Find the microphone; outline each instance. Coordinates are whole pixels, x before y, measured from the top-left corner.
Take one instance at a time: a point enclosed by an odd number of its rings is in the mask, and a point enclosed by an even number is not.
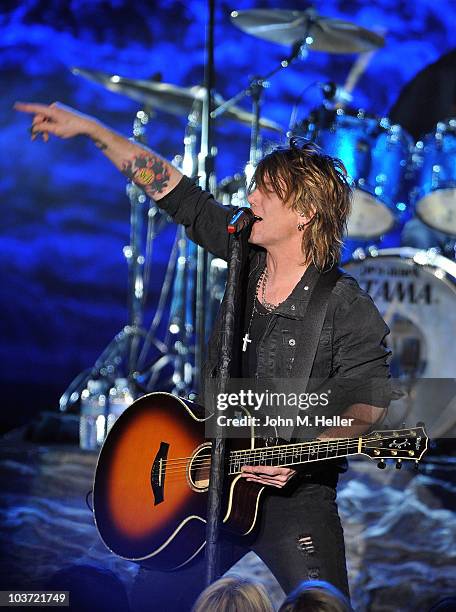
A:
[[[251,209],[247,207],[240,207],[236,212],[231,219],[227,227],[228,233],[233,234],[238,233],[250,225],[257,220],[261,220],[261,218],[254,215]]]

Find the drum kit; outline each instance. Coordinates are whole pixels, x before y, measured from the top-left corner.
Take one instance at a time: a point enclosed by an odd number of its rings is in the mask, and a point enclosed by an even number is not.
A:
[[[359,110],[347,108],[351,93],[372,54],[385,45],[383,37],[349,22],[320,16],[315,10],[256,9],[232,12],[231,20],[233,24],[247,34],[278,44],[291,46],[293,52],[277,68],[261,78],[257,77],[233,99],[226,101],[218,93],[213,94],[213,121],[229,120],[250,125],[252,130],[250,155],[244,175],[236,174],[210,186],[222,205],[246,205],[246,185],[262,152],[260,130],[272,130],[284,141],[284,134],[311,140],[329,154],[342,160],[354,187],[353,208],[347,227],[347,237],[368,241],[377,240],[414,214],[431,228],[456,236],[456,119],[451,118],[436,125],[435,131],[416,143],[401,126]],[[372,248],[356,254],[346,267],[368,290],[392,329],[391,340],[396,356],[393,365],[398,376],[429,377],[455,376],[456,359],[442,358],[448,340],[448,319],[454,316],[453,306],[456,302],[456,264],[437,253],[403,248],[380,250]],[[196,265],[194,246],[186,239],[182,230],[178,230],[156,315],[149,331],[142,329],[142,312],[146,290],[139,234],[129,247],[130,288],[133,317],[122,333],[137,339],[129,342],[128,375],[136,390],[147,391],[154,388],[164,367],[171,366],[170,387],[183,396],[194,388],[196,374],[192,355],[194,339],[194,276]],[[287,131],[270,119],[260,116],[260,97],[270,77],[297,59],[306,57],[314,50],[335,54],[360,54],[343,89],[331,83],[323,85],[323,103],[300,122],[294,122]],[[196,150],[206,89],[198,85],[186,88],[158,81],[133,79],[75,67],[74,74],[141,103],[143,107],[135,117],[134,136],[141,132],[155,109],[188,118],[182,155],[173,160],[185,174],[196,177],[198,165]],[[209,263],[207,278],[207,329],[223,294],[225,263],[213,258]],[[111,376],[122,360],[119,355],[124,349],[123,336],[104,352],[95,367],[97,376]],[[158,232],[149,223],[162,215],[152,201],[149,209],[146,251],[152,252],[150,243]],[[157,340],[156,334],[168,300],[170,314],[164,340]],[[61,408],[65,409],[85,381],[77,380],[62,397]],[[132,226],[141,227],[142,204],[134,206],[132,200]],[[249,113],[237,104],[246,94],[252,98],[253,108]],[[160,352],[159,357],[148,363],[147,351],[152,345]],[[137,192],[132,199],[142,200]],[[144,288],[138,298],[138,286]],[[416,359],[408,359],[414,350]],[[93,368],[87,376],[95,376]]]

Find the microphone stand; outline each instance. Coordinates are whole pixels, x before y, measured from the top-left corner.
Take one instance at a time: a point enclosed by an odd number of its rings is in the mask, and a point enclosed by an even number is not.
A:
[[[211,190],[215,181],[214,170],[213,140],[211,112],[213,105],[213,92],[215,83],[214,74],[214,33],[215,11],[215,0],[208,0],[208,22],[206,30],[206,58],[204,74],[205,95],[203,99],[201,122],[201,146],[198,158],[198,165],[199,183],[202,189]],[[206,339],[206,305],[207,283],[207,254],[202,247],[197,247],[196,262],[197,260],[195,307],[195,381],[201,376]]]
[[[238,233],[231,236],[227,278],[225,294],[225,305],[222,317],[221,330],[220,366],[216,383],[216,394],[226,393],[231,373],[231,365],[233,353],[233,344],[235,336],[235,320],[236,304],[239,300],[238,283],[241,272],[242,260],[242,241],[247,235],[254,220],[253,215],[250,223]],[[219,425],[214,413],[214,430],[215,434],[212,440],[211,464],[210,468],[206,533],[206,586],[210,585],[218,576],[218,541],[225,462],[225,439],[223,435],[223,427]]]
[[[223,469],[225,454],[225,442],[221,431],[216,430],[216,435],[212,441],[206,531],[205,583],[207,587],[216,579],[218,572],[218,540],[223,480]],[[198,161],[198,166],[200,178],[200,186],[207,190],[210,186],[211,175],[213,175],[213,167],[211,118],[214,82],[214,40],[215,0],[208,0],[208,22],[206,34],[206,43],[205,82],[206,94],[203,100],[201,127],[201,149]],[[197,248],[196,309],[195,373],[197,378],[202,372],[202,360],[205,344],[206,331],[205,326],[206,319],[205,314],[207,283],[207,256],[202,247]],[[222,355],[223,364],[220,381],[220,389],[225,388],[229,375],[229,371],[232,337],[224,339],[224,351]]]
[[[205,74],[206,95],[203,104],[200,163],[200,175],[203,179],[202,187],[208,189],[213,157],[210,141],[211,131],[211,120],[220,115],[246,95],[252,95],[254,102],[254,115],[251,140],[250,161],[256,163],[259,149],[259,118],[261,94],[267,80],[282,68],[286,67],[297,57],[306,52],[309,32],[314,21],[309,13],[304,40],[294,45],[291,56],[284,60],[264,77],[254,78],[248,87],[212,112],[213,61],[215,0],[209,0],[209,17],[207,34]],[[208,498],[208,505],[206,531],[206,586],[210,585],[218,575],[218,544],[225,456],[225,442],[222,430],[216,420],[215,435],[212,440]],[[226,309],[224,314],[219,378],[217,380],[217,393],[225,393],[230,375],[230,368],[233,346],[235,319],[234,321],[237,282],[241,269],[241,239],[233,235],[231,242],[225,298]],[[197,317],[196,326],[199,341],[195,347],[195,364],[200,366],[202,353],[202,343],[205,339],[204,318],[204,303],[205,293],[201,292],[206,286],[207,265],[198,252],[197,267],[197,286],[196,309]]]

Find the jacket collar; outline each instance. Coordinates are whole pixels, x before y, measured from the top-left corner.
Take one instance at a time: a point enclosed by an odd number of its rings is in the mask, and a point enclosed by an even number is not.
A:
[[[274,311],[274,314],[297,320],[303,319],[313,290],[317,282],[320,275],[312,262],[306,270],[302,277],[286,300],[279,305]],[[266,251],[259,249],[253,257],[249,272],[249,294],[253,293],[266,264]]]

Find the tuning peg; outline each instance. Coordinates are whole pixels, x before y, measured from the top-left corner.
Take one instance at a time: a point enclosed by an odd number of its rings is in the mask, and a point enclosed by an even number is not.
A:
[[[396,464],[395,466],[397,470],[400,470],[402,466],[402,459],[397,459]]]
[[[419,461],[417,460],[415,460],[415,464],[414,467],[415,471],[418,471],[419,469]]]
[[[377,464],[377,467],[380,469],[384,469],[386,468],[386,464],[384,460],[385,459],[381,459]]]

